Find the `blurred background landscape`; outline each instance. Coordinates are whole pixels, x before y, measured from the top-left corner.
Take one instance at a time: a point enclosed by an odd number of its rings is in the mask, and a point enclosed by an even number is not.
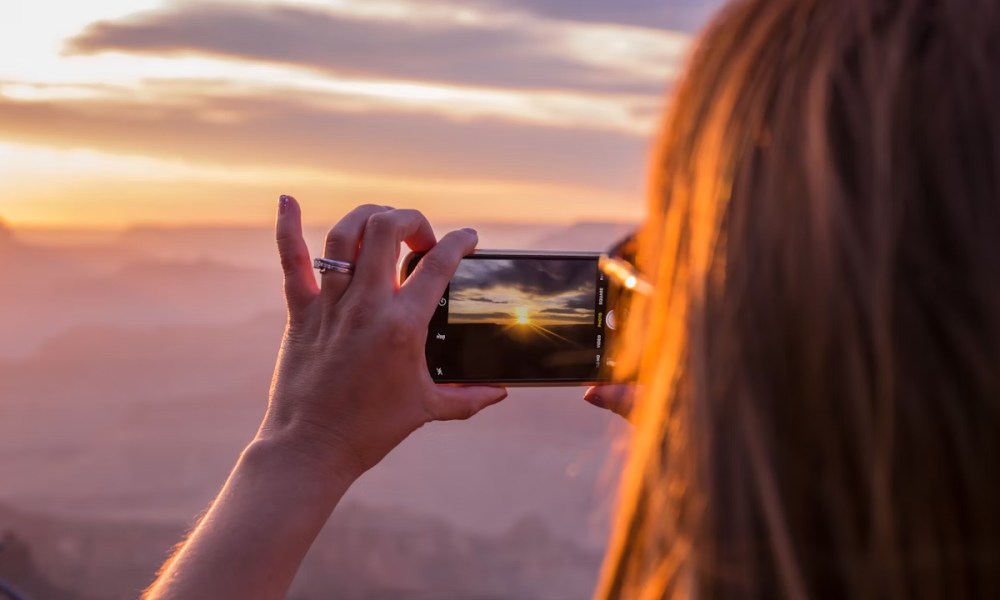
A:
[[[468,225],[479,229],[482,247],[566,250],[602,250],[634,228],[643,215],[643,175],[656,122],[696,32],[719,2],[699,0],[257,0],[238,2],[161,0],[15,1],[0,5],[0,355],[0,579],[40,599],[134,599],[214,495],[262,416],[284,317],[271,224],[278,194],[291,192],[303,203],[310,245],[318,255],[327,228],[358,202],[420,208],[440,231]],[[581,401],[581,389],[524,389],[469,422],[436,424],[420,430],[352,488],[305,562],[290,598],[560,600],[588,598],[598,574],[626,425]]]

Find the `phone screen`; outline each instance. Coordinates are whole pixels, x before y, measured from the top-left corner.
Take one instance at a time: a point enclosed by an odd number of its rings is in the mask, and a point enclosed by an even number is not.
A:
[[[430,323],[426,350],[428,366],[435,381],[448,383],[569,384],[602,380],[607,362],[609,299],[608,281],[598,267],[599,254],[517,254],[485,253],[470,256],[462,260]],[[407,270],[416,266],[413,260]]]

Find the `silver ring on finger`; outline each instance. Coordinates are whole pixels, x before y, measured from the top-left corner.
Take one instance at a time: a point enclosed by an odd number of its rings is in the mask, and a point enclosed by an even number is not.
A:
[[[332,272],[350,275],[354,273],[355,267],[353,262],[322,258],[315,258],[312,266],[322,274]]]

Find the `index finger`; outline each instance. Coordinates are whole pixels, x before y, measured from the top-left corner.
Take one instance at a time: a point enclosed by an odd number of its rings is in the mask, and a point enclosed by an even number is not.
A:
[[[451,232],[443,237],[437,244],[422,257],[413,272],[400,289],[400,297],[411,305],[412,309],[421,319],[430,320],[456,271],[462,258],[473,251],[478,241],[478,235],[470,228]]]

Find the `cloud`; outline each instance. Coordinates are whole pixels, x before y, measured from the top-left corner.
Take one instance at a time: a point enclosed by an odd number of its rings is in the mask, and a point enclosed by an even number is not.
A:
[[[331,110],[310,105],[307,101],[263,92],[255,94],[185,98],[167,102],[160,96],[149,101],[108,101],[64,100],[56,102],[11,101],[0,96],[0,138],[17,142],[75,148],[88,148],[118,154],[143,155],[180,160],[191,164],[310,168],[403,177],[463,180],[494,180],[548,183],[615,190],[637,193],[642,184],[646,141],[632,136],[608,132],[539,127],[495,120],[455,121],[440,116],[397,112],[363,113]]]
[[[512,288],[522,293],[544,297],[566,296],[565,301],[559,304],[565,307],[585,307],[581,298],[589,295],[592,304],[595,281],[596,267],[592,260],[543,259],[539,260],[473,260],[463,261],[452,281],[452,289],[458,294],[467,294],[470,290],[480,294],[502,288]]]
[[[694,31],[701,27],[709,16],[726,2],[723,0],[471,0],[476,4],[498,7],[506,7],[515,6],[538,15],[569,20],[624,24],[643,27]]]
[[[186,219],[177,205],[201,218],[250,219],[237,197],[284,192],[288,180],[332,206],[323,219],[355,200],[414,205],[439,215],[481,215],[515,221],[603,218],[625,205],[640,215],[647,149],[670,78],[688,41],[685,35],[611,24],[630,21],[631,2],[581,3],[577,14],[568,6],[522,0],[251,0],[232,2],[162,0],[132,10],[163,6],[155,12],[128,13],[126,5],[114,10],[80,9],[80,18],[53,31],[20,68],[4,70],[0,79],[0,139],[12,147],[43,148],[57,158],[39,158],[32,169],[11,171],[9,190],[23,206],[51,205],[47,212],[101,221],[96,212],[78,206],[101,206],[120,223],[158,218]],[[599,12],[615,5],[625,11],[605,19]],[[79,34],[67,41],[62,37],[70,26]],[[95,167],[81,153],[100,157]],[[62,39],[64,55],[52,54]],[[261,212],[270,215],[270,197]]]
[[[525,20],[492,22],[488,17],[465,24],[429,19],[374,19],[302,6],[270,6],[213,3],[185,4],[170,10],[142,14],[128,19],[95,23],[67,43],[66,51],[71,54],[89,54],[110,51],[150,54],[200,54],[307,67],[340,76],[373,76],[400,80],[446,82],[472,86],[585,90],[661,94],[681,57],[672,38],[648,34],[631,46],[648,45],[655,56],[665,55],[669,60],[656,62],[652,69],[639,69],[627,59],[601,62],[605,49],[577,50],[562,43],[562,29]],[[623,31],[616,35],[624,39],[633,34]],[[656,48],[661,42],[669,47]]]
[[[450,313],[450,317],[449,322],[455,324],[479,322],[508,322],[511,318],[511,314],[506,312],[464,312],[460,313]]]
[[[578,317],[582,316],[593,317],[593,310],[592,307],[588,310],[587,308],[547,308],[541,311],[542,314],[553,316]],[[592,303],[593,296],[590,294],[591,302]]]
[[[595,309],[596,300],[595,293],[595,288],[589,286],[571,298],[568,298],[564,303],[566,307],[577,311],[584,310],[591,312]]]
[[[505,302],[500,301],[487,297],[483,296],[479,296],[471,295],[473,296],[462,295],[461,299],[466,302],[475,303],[501,304],[505,304]],[[2,229],[2,221],[0,221],[0,229]]]

